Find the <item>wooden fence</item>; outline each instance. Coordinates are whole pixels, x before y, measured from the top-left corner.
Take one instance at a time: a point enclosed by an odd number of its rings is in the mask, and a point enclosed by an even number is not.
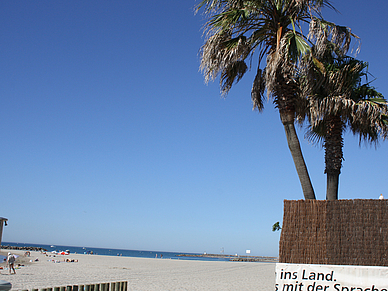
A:
[[[388,200],[364,200],[358,199],[354,200],[322,201],[314,200],[284,201],[284,211],[283,224],[279,246],[279,262],[287,263],[346,265],[388,266]]]
[[[72,285],[57,287],[49,288],[35,289],[31,289],[30,291],[126,291],[128,286],[128,282],[127,281],[123,281],[121,282],[102,283],[83,285]],[[21,290],[24,291],[29,291],[30,290],[25,289]]]

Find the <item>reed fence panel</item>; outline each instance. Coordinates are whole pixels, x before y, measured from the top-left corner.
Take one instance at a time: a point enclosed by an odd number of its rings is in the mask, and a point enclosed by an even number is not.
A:
[[[350,265],[381,266],[388,266],[388,200],[372,200],[357,199],[353,200],[324,201],[320,200],[285,200],[282,231],[279,246],[279,262],[286,263],[315,264]]]

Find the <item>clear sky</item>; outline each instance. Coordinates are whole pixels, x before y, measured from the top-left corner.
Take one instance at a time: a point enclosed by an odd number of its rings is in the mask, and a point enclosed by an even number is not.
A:
[[[4,228],[3,241],[143,250],[219,253],[222,247],[227,254],[244,254],[248,248],[253,255],[277,255],[279,234],[271,231],[272,224],[282,220],[284,199],[302,199],[303,195],[286,141],[278,113],[270,102],[261,114],[252,110],[250,93],[254,73],[248,73],[240,83],[232,89],[226,99],[220,98],[218,82],[205,85],[199,69],[199,49],[204,40],[202,34],[203,16],[193,12],[196,1],[95,1],[20,0],[0,1],[0,215],[9,219],[8,226]],[[363,41],[358,58],[369,62],[369,69],[377,79],[373,84],[387,97],[388,63],[386,53],[388,45],[386,34],[388,4],[384,1],[337,0],[333,3],[342,14],[324,10],[327,19],[350,27]],[[357,138],[348,133],[345,138],[343,170],[340,179],[340,199],[377,198],[381,192],[388,198],[387,166],[388,140],[377,147],[359,147]],[[302,147],[317,196],[320,200],[325,198],[324,151],[304,140],[304,129],[299,131]]]

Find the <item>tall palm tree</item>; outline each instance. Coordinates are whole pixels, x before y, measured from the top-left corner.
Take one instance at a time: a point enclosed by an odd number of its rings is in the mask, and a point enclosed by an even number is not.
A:
[[[333,53],[328,52],[324,58],[324,62],[318,62],[321,66],[317,66],[315,72],[316,76],[315,81],[319,80],[319,87],[317,87],[309,94],[310,112],[309,117],[312,128],[312,136],[323,142],[323,146],[325,150],[325,172],[327,176],[326,200],[338,200],[339,176],[341,172],[343,156],[343,135],[347,128],[355,134],[359,135],[361,141],[376,143],[381,138],[385,139],[388,135],[388,120],[387,115],[388,111],[387,102],[381,93],[377,92],[375,88],[368,83],[366,78],[368,74],[367,70],[368,64],[359,60],[349,57],[335,57]]]
[[[295,75],[299,57],[309,50],[307,36],[302,33],[302,27],[305,23],[309,23],[316,16],[320,17],[320,9],[325,6],[332,7],[327,0],[203,0],[197,7],[197,12],[204,7],[205,14],[209,17],[204,29],[207,38],[201,49],[201,69],[207,82],[220,76],[221,95],[226,95],[234,83],[239,81],[248,70],[247,61],[252,61],[253,54],[257,51],[258,59],[257,75],[254,80],[251,95],[254,108],[263,111],[265,89],[279,111],[281,121],[284,127],[289,148],[292,155],[302,188],[305,199],[315,199],[315,194],[301,150],[299,141],[295,128],[295,119],[299,112],[306,104],[305,99],[297,99],[299,88]],[[265,67],[261,70],[260,63],[266,57]]]

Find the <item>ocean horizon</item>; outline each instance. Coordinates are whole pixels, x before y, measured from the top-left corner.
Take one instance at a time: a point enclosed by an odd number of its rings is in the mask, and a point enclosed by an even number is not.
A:
[[[108,256],[122,256],[133,257],[152,258],[175,259],[193,260],[210,261],[229,261],[229,258],[223,258],[195,257],[179,256],[182,255],[202,255],[198,253],[172,252],[159,251],[137,250],[118,249],[110,248],[82,247],[77,246],[59,245],[36,244],[30,243],[4,242],[2,242],[0,246],[31,247],[42,248],[47,250],[47,252],[51,252],[70,251],[70,253],[97,255]]]

